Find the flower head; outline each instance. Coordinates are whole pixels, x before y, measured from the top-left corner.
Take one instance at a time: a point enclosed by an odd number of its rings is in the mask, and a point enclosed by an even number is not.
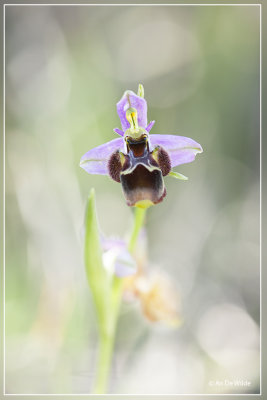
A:
[[[183,175],[172,172],[172,168],[185,163],[192,162],[195,158],[196,154],[202,152],[202,146],[192,139],[182,136],[170,135],[148,134],[156,121],[152,121],[147,125],[147,104],[144,98],[144,90],[142,85],[139,86],[137,95],[133,91],[127,90],[117,104],[117,111],[121,122],[122,130],[115,127],[114,131],[121,136],[121,137],[108,142],[88,151],[81,159],[80,165],[87,173],[108,175],[115,181],[121,183],[124,195],[129,206],[135,206],[144,208],[162,201],[166,194],[166,190],[163,179],[164,176],[170,175],[180,179],[187,179]]]

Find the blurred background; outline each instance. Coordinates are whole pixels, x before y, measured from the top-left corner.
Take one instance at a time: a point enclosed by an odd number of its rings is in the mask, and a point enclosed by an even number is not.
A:
[[[259,6],[180,7],[139,6],[6,6],[6,304],[6,393],[91,393],[97,347],[96,319],[83,264],[83,224],[86,201],[91,188],[95,187],[99,222],[105,235],[125,236],[131,227],[132,211],[125,204],[120,185],[105,176],[89,175],[79,167],[79,158],[88,150],[116,137],[112,129],[120,126],[115,105],[126,89],[137,90],[138,84],[143,83],[148,104],[148,119],[157,121],[151,133],[179,134],[193,138],[203,146],[204,151],[195,162],[175,169],[189,177],[188,183],[166,177],[167,196],[163,203],[149,210],[147,221],[149,268],[164,272],[172,282],[179,299],[183,323],[177,330],[145,320],[137,303],[122,306],[109,393],[185,393],[258,393],[260,369],[259,341],[260,299],[259,232],[259,170],[260,166],[259,99]],[[224,384],[225,380],[249,380],[250,386]]]

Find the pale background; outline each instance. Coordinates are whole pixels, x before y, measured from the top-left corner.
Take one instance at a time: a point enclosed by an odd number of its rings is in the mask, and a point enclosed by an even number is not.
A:
[[[80,156],[93,147],[116,137],[112,130],[120,125],[115,106],[125,89],[137,90],[138,82],[143,83],[148,104],[148,117],[157,121],[151,133],[179,134],[190,137],[202,144],[204,151],[194,162],[176,169],[190,178],[187,183],[166,178],[167,196],[163,203],[150,210],[148,216],[148,246],[151,268],[164,270],[172,280],[181,299],[183,325],[177,330],[151,325],[143,318],[138,307],[124,307],[120,318],[110,390],[114,393],[259,393],[259,299],[260,293],[259,238],[259,7],[91,7],[63,6],[15,7],[7,6],[6,11],[6,367],[6,393],[89,393],[94,375],[97,335],[94,312],[83,266],[83,218],[88,193],[93,186],[96,190],[97,206],[101,228],[107,234],[125,235],[131,223],[131,210],[125,205],[120,186],[107,177],[87,175],[78,165]],[[239,379],[252,381],[250,388],[209,386],[209,381]]]

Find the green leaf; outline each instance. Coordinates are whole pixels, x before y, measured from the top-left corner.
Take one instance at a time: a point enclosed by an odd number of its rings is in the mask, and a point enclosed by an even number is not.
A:
[[[188,177],[184,176],[184,175],[177,172],[171,171],[168,175],[176,179],[184,180],[188,180]]]
[[[85,237],[84,250],[85,266],[88,282],[91,289],[93,298],[96,305],[99,321],[103,321],[105,319],[106,305],[106,298],[109,291],[109,283],[107,274],[103,266],[102,257],[102,251],[99,236],[99,232],[96,212],[95,199],[95,191],[92,189],[89,197],[86,211],[85,228]]]
[[[112,355],[116,329],[117,320],[120,306],[122,289],[122,279],[115,276],[110,277],[104,268],[103,263],[103,256],[99,236],[99,232],[96,212],[95,199],[95,192],[92,188],[88,201],[86,210],[85,227],[85,234],[84,253],[86,273],[96,307],[96,311],[98,319],[99,337],[99,352],[94,393],[105,393]]]

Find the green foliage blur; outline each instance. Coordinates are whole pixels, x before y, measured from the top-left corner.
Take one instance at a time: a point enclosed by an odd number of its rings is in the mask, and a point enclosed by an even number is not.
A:
[[[175,169],[190,178],[185,182],[166,177],[167,196],[164,202],[149,210],[147,220],[149,268],[162,271],[172,280],[181,301],[183,325],[177,330],[147,322],[136,303],[124,305],[120,317],[109,393],[259,393],[259,330],[260,310],[259,217],[260,125],[259,121],[260,15],[259,6],[165,6],[6,6],[6,249],[5,289],[6,341],[6,391],[13,394],[46,393],[90,393],[94,376],[97,342],[96,316],[87,283],[83,260],[84,217],[87,198],[91,188],[95,188],[100,227],[107,236],[125,236],[131,227],[132,211],[125,203],[120,185],[106,176],[88,175],[79,166],[79,159],[88,150],[116,137],[112,130],[120,125],[115,106],[126,89],[137,90],[139,82],[144,85],[149,120],[157,120],[151,133],[174,134],[191,137],[203,146],[204,151],[194,162]],[[237,381],[248,381],[251,385],[240,385]],[[225,380],[237,382],[230,386]]]

